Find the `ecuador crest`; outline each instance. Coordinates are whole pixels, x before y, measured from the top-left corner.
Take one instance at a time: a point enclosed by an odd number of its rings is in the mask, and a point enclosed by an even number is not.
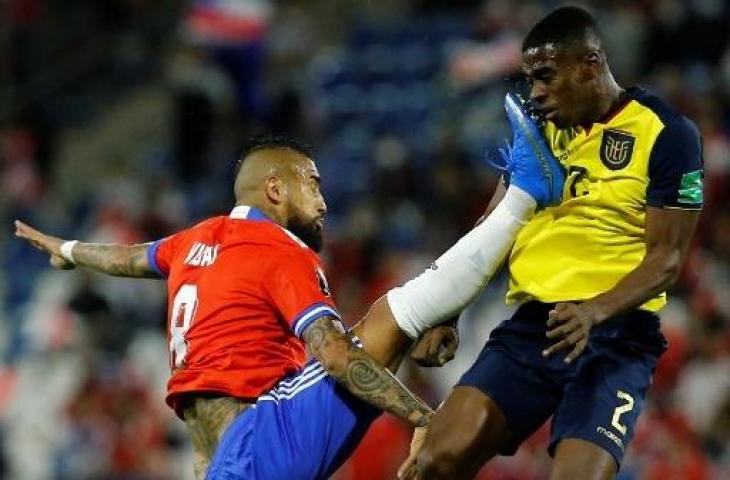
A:
[[[618,170],[623,168],[630,162],[633,152],[635,141],[635,137],[627,133],[621,131],[608,129],[603,132],[602,142],[600,149],[600,156],[604,165],[611,170]]]

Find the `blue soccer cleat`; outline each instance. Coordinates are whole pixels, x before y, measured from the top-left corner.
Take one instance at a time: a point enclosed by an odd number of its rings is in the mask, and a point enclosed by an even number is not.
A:
[[[550,150],[537,126],[536,122],[526,111],[521,100],[514,93],[508,93],[505,98],[505,107],[513,132],[513,140],[512,145],[499,151],[505,162],[504,169],[509,176],[509,183],[518,187],[533,197],[538,205],[538,209],[561,203],[565,176],[564,170]]]

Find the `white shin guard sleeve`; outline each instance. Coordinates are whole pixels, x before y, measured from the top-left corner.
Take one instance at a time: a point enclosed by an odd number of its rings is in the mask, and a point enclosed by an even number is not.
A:
[[[517,187],[510,186],[501,202],[486,219],[463,237],[420,275],[401,286],[391,289],[387,294],[388,303],[399,327],[410,337],[415,339],[425,330],[439,324],[457,314],[467,306],[481,291],[507,255],[520,229],[527,222],[534,212],[536,204],[532,197]]]

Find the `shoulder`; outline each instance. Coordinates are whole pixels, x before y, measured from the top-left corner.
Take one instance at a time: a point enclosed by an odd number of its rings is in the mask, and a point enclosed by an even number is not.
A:
[[[206,230],[213,229],[223,224],[225,219],[228,218],[225,216],[214,216],[202,220],[196,223],[186,230]]]
[[[194,236],[198,235],[204,231],[210,231],[215,230],[218,226],[222,224],[222,220],[226,217],[222,217],[210,217],[188,226],[166,237],[166,239],[174,239],[179,241],[192,235]]]
[[[319,256],[306,246],[301,246],[293,242],[282,242],[282,244],[278,245],[275,250],[277,257],[277,263],[285,265],[299,266],[303,265],[316,267],[320,265]]]
[[[204,219],[173,234],[162,240],[172,240],[178,244],[187,242],[185,240],[192,242],[202,236],[204,237],[209,235],[222,225],[223,221],[226,217],[218,216]]]
[[[269,243],[283,252],[287,252],[292,255],[308,255],[314,253],[302,240],[285,228],[273,222],[268,221],[264,222],[249,222],[249,224],[255,232],[259,240]]]
[[[319,257],[309,247],[293,234],[287,230],[274,223],[268,222],[256,222],[251,233],[256,235],[255,243],[266,246],[265,250],[268,262],[272,265],[276,265],[285,267],[290,266],[312,265],[316,266],[319,265]]]
[[[662,131],[663,137],[674,136],[678,136],[684,139],[695,139],[699,141],[700,135],[699,131],[694,122],[682,114],[675,108],[659,97],[648,91],[640,87],[633,87],[630,91],[635,101],[653,112],[665,127]]]
[[[651,148],[648,169],[649,184],[647,188],[647,204],[654,207],[665,208],[698,209],[702,207],[703,199],[703,176],[704,166],[701,135],[698,128],[693,122],[658,97],[640,89],[635,96],[636,100],[656,115],[662,126]]]

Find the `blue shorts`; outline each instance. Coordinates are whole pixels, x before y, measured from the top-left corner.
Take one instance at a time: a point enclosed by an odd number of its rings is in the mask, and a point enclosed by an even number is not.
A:
[[[275,388],[260,397],[255,405],[238,415],[227,429],[222,437],[208,471],[206,478],[210,480],[236,479],[259,480],[308,480],[329,478],[352,453],[364,436],[371,423],[380,415],[379,410],[356,398],[329,376],[320,363],[313,361],[297,373],[280,381]]]
[[[558,352],[546,359],[541,352],[556,341],[546,338],[546,321],[553,304],[529,302],[520,307],[510,319],[505,321],[494,330],[475,363],[462,377],[458,385],[478,388],[492,399],[504,413],[512,435],[511,441],[499,452],[504,455],[512,455],[522,442],[552,416],[550,452],[552,456],[559,440],[567,438],[581,439],[594,443],[612,454],[619,466],[630,441],[659,357],[666,348],[666,342],[659,330],[659,317],[654,313],[638,310],[611,319],[592,329],[587,347],[572,364],[566,365],[564,359],[567,352]]]

